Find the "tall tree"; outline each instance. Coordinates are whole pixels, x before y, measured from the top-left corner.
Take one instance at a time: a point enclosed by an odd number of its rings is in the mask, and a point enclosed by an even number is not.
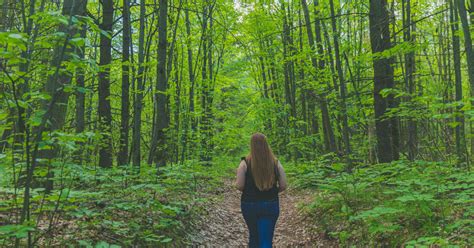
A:
[[[339,42],[339,33],[337,29],[336,19],[334,7],[334,1],[330,0],[331,21],[331,25],[333,34],[333,38],[335,53],[336,69],[338,74],[338,78],[340,83],[339,90],[340,88],[341,106],[342,110],[343,128],[342,132],[343,134],[343,139],[345,147],[345,153],[349,167],[351,167],[351,161],[350,157],[351,153],[351,147],[350,143],[348,119],[347,115],[346,92],[347,91],[345,82],[343,72],[340,53]]]
[[[183,150],[181,159],[183,160],[186,155],[188,146],[188,136],[192,137],[194,133],[196,128],[194,114],[194,101],[195,79],[195,73],[193,64],[193,56],[191,36],[191,24],[189,14],[189,1],[187,1],[187,5],[185,9],[185,19],[186,33],[187,59],[189,79],[189,106],[188,110],[186,114],[187,117],[184,123],[184,133],[182,142]]]
[[[319,17],[316,18],[315,28],[316,34],[316,44],[314,38],[311,23],[309,12],[306,0],[301,0],[306,26],[307,34],[309,45],[312,51],[311,60],[313,66],[315,71],[323,72],[325,69],[325,63],[324,54],[321,35],[321,31]],[[336,150],[335,140],[330,118],[327,101],[325,93],[323,93],[316,95],[312,90],[309,96],[317,97],[319,105],[321,109],[322,124],[323,130],[323,137],[325,145],[327,151],[335,152]],[[313,3],[315,4],[315,9],[319,9],[319,4],[317,0]],[[315,56],[316,50],[317,45],[317,52],[319,56],[319,63]]]
[[[209,77],[208,58],[211,54],[209,53],[211,48],[209,38],[210,38],[208,28],[209,19],[210,19],[211,8],[209,0],[204,1],[202,16],[202,24],[201,28],[202,36],[202,57],[201,80],[201,110],[200,132],[201,136],[200,140],[201,142],[200,159],[205,162],[203,163],[208,166],[209,158],[208,154],[206,150],[207,146],[207,131],[209,123],[207,118],[208,98]]]
[[[134,167],[140,167],[141,161],[141,127],[142,125],[141,118],[143,106],[144,77],[145,69],[144,61],[145,59],[145,24],[146,6],[145,1],[140,1],[139,28],[138,51],[138,63],[137,84],[134,96],[134,102],[133,107],[134,111],[133,122],[132,145],[131,144],[132,156],[132,163]]]
[[[387,6],[387,0],[370,0],[369,22],[370,32],[370,39],[373,56],[374,84],[374,98],[375,120],[377,143],[377,150],[379,162],[391,162],[394,158],[394,151],[392,143],[392,131],[391,120],[384,116],[390,106],[388,99],[383,97],[381,94],[381,90],[393,88],[394,81],[392,63],[392,58],[390,57],[381,56],[380,53],[385,51],[391,48],[389,23],[390,21]]]
[[[98,85],[98,118],[101,134],[101,140],[99,146],[99,167],[111,167],[113,162],[112,145],[112,117],[110,101],[110,66],[112,59],[111,49],[112,37],[113,16],[114,12],[114,0],[102,0],[102,21],[99,27],[105,32],[100,34],[100,59],[99,61],[100,69],[98,77],[99,78]]]
[[[85,129],[85,95],[86,97],[85,90],[85,69],[81,67],[76,70],[76,85],[77,89],[75,93],[75,125],[76,133],[82,133]],[[78,145],[80,146],[75,155],[75,161],[82,164],[84,154],[83,149],[83,144],[82,142]],[[86,47],[84,42],[84,44],[75,51],[81,59],[85,59],[85,51]],[[84,39],[86,38],[87,29],[87,25],[83,24],[80,33],[80,37]],[[84,8],[84,14],[86,14],[85,7]]]
[[[462,101],[462,83],[461,64],[460,41],[458,33],[459,27],[458,20],[458,13],[457,6],[450,1],[450,17],[452,38],[453,58],[454,69],[455,83],[455,101]],[[456,152],[460,160],[465,160],[463,149],[464,145],[464,120],[463,115],[461,110],[461,106],[457,107],[457,112],[455,119],[456,122],[459,123],[455,128],[455,134]]]
[[[69,93],[64,89],[70,85],[72,77],[72,72],[66,71],[63,62],[72,59],[72,54],[76,51],[75,46],[70,44],[70,40],[80,32],[80,27],[71,22],[66,25],[61,25],[58,31],[63,32],[67,34],[64,41],[57,44],[55,48],[51,66],[55,71],[48,79],[45,85],[45,91],[51,96],[53,100],[46,100],[42,102],[42,108],[45,112],[44,118],[48,119],[44,127],[39,127],[34,131],[39,132],[43,131],[52,132],[59,130],[63,127],[66,121]],[[69,0],[64,2],[62,10],[62,14],[72,20],[72,16],[85,16],[87,0]],[[59,150],[57,146],[52,146],[46,149],[40,149],[38,153],[38,158],[46,160],[50,160],[57,157]],[[49,192],[53,187],[52,174],[51,170],[48,170],[47,179],[43,185]],[[38,165],[46,165],[42,163]],[[31,168],[32,172],[35,169]]]
[[[167,57],[167,30],[168,8],[168,0],[160,0],[159,3],[158,50],[157,78],[155,92],[155,109],[154,122],[152,134],[152,138],[148,160],[148,164],[155,162],[157,166],[163,166],[166,162],[166,141],[165,130],[168,126],[168,120],[166,108],[167,102],[167,98],[166,94],[167,88],[167,77],[166,73]]]
[[[415,74],[415,53],[413,49],[409,49],[411,50],[405,54],[405,87],[410,96],[409,97],[410,100],[415,92],[414,72]],[[411,0],[403,0],[402,5],[404,36],[404,42],[408,42],[409,44],[413,46],[415,41],[412,33],[412,29],[414,29],[414,24],[411,19],[412,18],[411,9]],[[416,122],[413,117],[408,120],[407,126],[408,136],[408,159],[414,161],[417,151],[417,126]]]
[[[462,26],[464,37],[464,43],[468,68],[468,74],[470,85],[470,91],[471,99],[474,99],[474,54],[472,46],[471,30],[468,21],[467,16],[467,12],[464,0],[454,0],[456,3],[460,18]],[[474,121],[470,121],[471,131],[471,159],[474,154]],[[473,16],[472,12],[474,1],[471,0],[471,17]],[[471,106],[474,106],[474,100],[471,101]],[[471,26],[473,25],[473,21],[471,18]]]
[[[49,168],[46,175],[47,179],[44,183],[34,180],[34,174],[36,166],[46,166],[45,161],[49,161],[51,166],[51,160],[57,157],[59,149],[56,144],[39,149],[39,144],[43,138],[43,132],[51,133],[60,129],[64,126],[66,120],[67,106],[69,94],[65,89],[70,85],[72,77],[72,73],[66,69],[63,63],[71,58],[75,48],[70,44],[71,40],[79,31],[78,27],[72,22],[74,16],[85,15],[87,0],[66,0],[63,5],[61,14],[68,17],[68,23],[60,25],[58,31],[67,35],[56,45],[50,67],[54,68],[54,73],[50,75],[44,87],[46,92],[51,96],[51,100],[43,100],[41,104],[42,111],[41,122],[35,129],[34,138],[32,139],[34,147],[31,156],[29,150],[29,130],[26,129],[27,134],[26,139],[27,158],[26,165],[26,175],[23,202],[23,206],[20,217],[20,223],[29,222],[31,217],[30,208],[30,187],[43,186],[47,193],[53,189],[53,180],[54,175]],[[31,232],[28,230],[28,247],[32,247],[32,241]],[[16,239],[16,247],[20,243]]]
[[[123,24],[123,28],[122,32],[123,36],[122,41],[122,84],[121,107],[121,119],[120,140],[120,144],[118,157],[117,162],[118,165],[123,165],[128,163],[129,126],[130,110],[129,111],[130,103],[129,99],[130,77],[130,70],[129,66],[130,60],[130,45],[131,41],[130,28],[130,17],[129,0],[123,0],[122,14]]]

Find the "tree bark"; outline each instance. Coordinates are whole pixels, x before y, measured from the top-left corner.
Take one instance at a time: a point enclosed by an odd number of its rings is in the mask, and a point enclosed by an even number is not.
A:
[[[123,8],[122,12],[123,26],[122,53],[122,84],[121,107],[121,123],[119,152],[117,162],[118,165],[124,165],[128,163],[129,130],[130,106],[129,94],[130,82],[130,70],[129,66],[130,60],[130,45],[131,41],[130,28],[130,17],[129,0],[123,0]]]
[[[411,51],[405,54],[405,85],[406,90],[409,94],[408,102],[410,101],[415,93],[415,84],[414,80],[415,66],[415,53],[412,49]],[[411,0],[405,0],[401,2],[403,6],[402,8],[404,28],[404,42],[411,43],[409,44],[414,45],[415,39],[411,32],[413,28],[413,24],[411,20]],[[407,123],[408,139],[408,159],[412,161],[415,159],[417,152],[417,124],[415,120],[413,120],[417,117],[410,117]]]
[[[186,44],[187,46],[187,57],[189,80],[190,84],[189,93],[189,108],[187,113],[187,117],[184,122],[184,128],[183,126],[184,132],[183,139],[182,143],[183,149],[181,160],[185,161],[184,160],[186,156],[188,148],[188,136],[192,136],[194,134],[196,127],[195,123],[194,110],[194,99],[195,77],[193,63],[193,56],[191,44],[192,44],[191,39],[191,25],[189,17],[189,11],[188,6],[185,9],[185,21],[187,40]]]
[[[103,0],[102,4],[103,6],[103,11],[102,22],[99,27],[109,35],[100,34],[100,57],[99,61],[100,69],[98,77],[99,79],[98,85],[99,85],[98,91],[99,99],[98,108],[99,124],[102,137],[101,138],[99,146],[99,166],[104,168],[111,167],[113,163],[112,148],[112,137],[111,133],[112,117],[110,101],[110,65],[112,60],[111,51],[111,44],[114,7],[113,4],[113,0]]]
[[[450,0],[450,17],[452,36],[453,58],[454,72],[455,78],[455,101],[462,101],[462,83],[461,64],[460,45],[460,41],[459,37],[457,33],[459,29],[458,22],[458,9],[456,8],[460,6],[453,4]],[[458,106],[456,115],[455,120],[458,124],[455,128],[455,134],[456,152],[458,157],[460,161],[465,161],[465,158],[463,150],[464,144],[464,118],[461,109],[462,106]]]
[[[387,0],[370,0],[369,24],[370,28],[370,38],[373,55],[374,83],[374,100],[375,122],[377,141],[377,150],[379,162],[388,162],[393,161],[394,157],[392,143],[392,133],[391,120],[383,117],[389,107],[389,101],[381,95],[381,91],[385,89],[392,88],[393,84],[393,77],[392,58],[380,57],[379,53],[387,50],[391,48],[389,24],[389,14],[387,10]]]
[[[471,33],[467,17],[467,12],[464,0],[455,0],[456,4],[457,4],[457,8],[461,22],[464,35],[464,43],[468,68],[468,74],[470,85],[470,94],[472,100],[474,97],[474,54],[472,46],[472,42]],[[472,159],[474,152],[474,121],[470,121],[471,136],[470,140],[471,144],[471,152],[470,150],[471,156]],[[474,106],[474,100],[471,101],[471,106]],[[472,18],[472,9],[474,6],[471,6],[471,16]],[[474,1],[471,0],[471,5],[472,5]],[[471,20],[471,26],[473,21]],[[463,135],[465,134],[460,134]]]
[[[143,106],[144,79],[145,69],[144,61],[145,57],[145,49],[144,45],[145,35],[145,22],[146,8],[145,1],[141,1],[140,4],[139,29],[138,54],[138,62],[137,83],[136,90],[134,98],[134,110],[133,125],[132,142],[131,146],[132,150],[132,163],[135,168],[140,167],[141,161],[141,117]]]
[[[85,77],[83,68],[78,68],[76,71],[76,83],[77,89],[75,93],[76,98],[75,99],[75,130],[77,134],[82,133],[85,129]],[[75,153],[75,161],[80,164],[82,163],[84,154],[83,149],[83,143],[79,143],[79,149]],[[85,59],[85,44],[81,49],[76,49],[78,55],[81,59]],[[87,26],[83,25],[82,29],[80,32],[80,36],[85,39],[87,30]]]
[[[168,0],[159,0],[159,10],[158,43],[158,49],[157,80],[155,88],[155,118],[152,135],[152,138],[148,160],[148,164],[155,163],[157,167],[164,166],[167,159],[165,130],[168,126],[168,120],[166,108],[168,98],[166,94],[167,88],[166,62],[167,60],[167,30],[168,8]]]

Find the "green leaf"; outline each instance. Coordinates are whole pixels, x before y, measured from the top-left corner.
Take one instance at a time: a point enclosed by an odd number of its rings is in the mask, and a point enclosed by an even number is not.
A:
[[[29,234],[27,233],[35,230],[35,228],[34,227],[25,225],[3,225],[5,226],[0,226],[0,237],[12,237],[23,238],[27,236]]]
[[[172,241],[173,239],[168,237],[163,239],[159,242],[164,243],[168,243]]]
[[[81,37],[76,37],[78,38],[71,38],[69,41],[69,43],[77,47],[81,47],[85,45],[85,39]]]

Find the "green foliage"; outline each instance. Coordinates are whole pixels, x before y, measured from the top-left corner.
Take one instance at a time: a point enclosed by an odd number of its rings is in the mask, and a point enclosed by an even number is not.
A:
[[[304,209],[322,226],[323,231],[338,239],[341,243],[346,245],[355,244],[372,246],[378,244],[384,244],[390,246],[407,246],[414,247],[434,245],[457,245],[464,246],[473,242],[472,236],[473,228],[473,214],[474,178],[472,172],[467,172],[447,163],[418,161],[412,163],[405,161],[399,161],[388,164],[378,164],[357,167],[351,175],[337,168],[337,163],[330,164],[324,159],[318,162],[304,164],[290,169],[289,173],[296,177],[294,184],[300,188],[313,188],[317,190],[313,203]]]
[[[10,224],[0,226],[0,243],[7,244],[13,241],[15,237],[25,238],[29,230],[38,239],[39,245],[46,241],[59,246],[70,245],[78,245],[88,247],[125,247],[134,245],[143,246],[161,246],[167,243],[180,244],[184,240],[182,234],[185,226],[200,210],[206,199],[205,194],[217,188],[224,173],[227,163],[217,164],[211,172],[196,161],[189,161],[185,163],[171,165],[158,170],[153,166],[142,165],[139,172],[130,167],[116,167],[107,170],[68,163],[53,163],[50,167],[56,175],[62,175],[54,179],[57,188],[49,194],[44,194],[44,188],[33,189],[31,200],[33,216],[56,216],[52,223],[69,230],[63,234],[56,231],[48,232],[50,218],[42,219],[31,218],[36,221],[27,226]],[[23,201],[21,190],[10,188],[9,180],[13,177],[13,171],[5,163],[1,163],[3,181],[0,190],[0,222],[8,221],[2,217],[2,213],[18,214],[18,205]],[[38,177],[45,177],[48,171],[46,167],[35,170]],[[75,235],[64,235],[71,232]]]
[[[5,225],[0,227],[0,242],[1,240],[1,239],[10,237],[23,238],[27,237],[28,232],[33,231],[36,229],[32,226],[24,225]]]
[[[306,209],[321,225],[323,231],[339,240],[343,246],[465,246],[474,242],[471,238],[474,212],[472,172],[465,172],[470,162],[458,155],[456,149],[472,157],[472,123],[474,119],[472,84],[469,79],[466,47],[460,50],[462,84],[455,86],[453,37],[465,38],[463,30],[450,31],[448,1],[417,1],[411,4],[411,24],[407,24],[406,2],[394,1],[390,3],[390,35],[393,47],[372,54],[369,25],[369,1],[335,1],[337,34],[329,27],[330,15],[329,1],[308,1],[311,27],[314,37],[320,28],[321,42],[309,42],[306,21],[300,1],[170,1],[167,32],[157,35],[160,4],[152,0],[130,1],[130,61],[122,61],[124,53],[125,21],[122,1],[116,1],[113,10],[104,9],[103,1],[87,1],[87,16],[64,16],[61,10],[66,1],[5,1],[1,3],[0,63],[0,246],[13,244],[18,237],[22,246],[29,231],[40,246],[62,246],[111,247],[183,245],[183,230],[221,184],[220,178],[232,175],[240,157],[247,153],[249,137],[254,132],[264,132],[279,159],[300,162],[298,166],[285,166],[293,186],[313,189],[317,198]],[[395,86],[381,91],[382,97],[394,97],[394,103],[379,120],[394,120],[400,128],[400,157],[409,153],[409,125],[413,120],[417,127],[415,158],[447,163],[397,161],[391,164],[367,165],[376,160],[376,135],[374,121],[374,59],[391,58]],[[169,120],[165,142],[158,146],[166,151],[167,166],[158,169],[144,164],[141,168],[115,167],[106,170],[96,167],[98,151],[110,130],[114,157],[121,144],[122,121],[120,115],[126,105],[131,110],[140,105],[141,137],[128,137],[130,153],[137,150],[132,143],[140,142],[142,162],[148,156],[153,137],[149,135],[156,124],[156,116]],[[159,65],[156,56],[162,34],[167,38],[166,113],[157,112],[156,84]],[[101,130],[97,103],[103,87],[97,83],[98,72],[110,68],[110,106],[112,117],[110,129]],[[32,164],[32,152],[37,144],[40,153],[31,191],[31,221],[18,225],[24,201],[26,171]],[[52,128],[54,120],[44,121],[47,112],[44,107],[53,101],[53,92],[66,93],[60,104],[68,107],[61,112],[65,124]],[[112,39],[112,63],[99,66],[103,52],[100,42],[101,35]],[[103,10],[114,12],[113,33],[102,30]],[[343,114],[347,114],[351,154],[342,154],[346,147],[343,141]],[[343,79],[336,75],[334,35],[338,36]],[[414,53],[413,86],[408,81],[407,56]],[[136,113],[128,113],[129,134],[133,132]],[[343,156],[353,158],[355,169],[350,173]],[[407,41],[404,32],[411,26],[416,41]],[[40,142],[34,143],[36,133],[46,121]],[[329,134],[334,133],[335,148],[329,148]],[[340,87],[343,83],[347,88],[346,99],[342,99]],[[121,81],[127,73],[130,87],[122,87]],[[56,158],[40,156],[54,149]],[[465,166],[464,170],[451,165],[451,160]],[[51,181],[54,186],[48,193],[45,184]],[[209,161],[199,161],[203,154],[210,156]],[[323,106],[327,107],[327,119],[323,120]],[[138,102],[137,93],[143,93],[144,101]],[[138,87],[138,79],[143,79],[144,89]],[[145,9],[143,15],[138,3],[144,3]],[[140,16],[146,20],[141,28]]]

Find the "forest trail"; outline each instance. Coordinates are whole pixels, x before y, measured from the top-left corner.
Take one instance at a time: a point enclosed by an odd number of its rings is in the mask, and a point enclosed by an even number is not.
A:
[[[222,190],[217,197],[210,202],[206,210],[207,215],[203,216],[198,222],[193,224],[194,233],[190,235],[189,241],[193,247],[240,247],[247,246],[248,242],[248,231],[240,210],[240,192],[231,186],[233,182],[231,179],[225,179]],[[297,204],[308,204],[311,200],[311,195],[307,192],[298,191],[290,189],[280,194],[280,214],[277,223],[273,241],[275,247],[337,247],[335,243],[323,237],[325,235],[312,231],[314,224],[309,219],[305,219],[304,215],[297,209]]]

